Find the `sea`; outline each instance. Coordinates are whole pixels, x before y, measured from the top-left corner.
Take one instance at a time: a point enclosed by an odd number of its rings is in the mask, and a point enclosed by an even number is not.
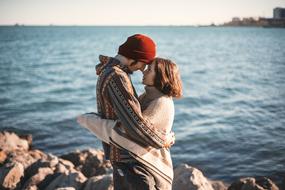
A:
[[[88,112],[96,112],[96,87],[97,77],[94,69],[100,55],[116,56],[119,46],[131,35],[138,33],[149,35],[156,43],[157,47],[157,56],[170,59],[178,65],[183,83],[183,98],[175,100],[175,117],[173,129],[176,135],[176,141],[171,150],[172,159],[175,167],[180,164],[185,163],[200,169],[207,178],[229,182],[241,177],[252,176],[270,176],[285,172],[285,28],[231,27],[154,26],[0,26],[0,131],[6,130],[24,134],[33,134],[33,147],[56,155],[60,155],[80,149],[95,148],[102,148],[101,142],[87,130],[79,126],[76,121],[76,116]],[[139,95],[144,92],[141,72],[132,74],[132,80]]]

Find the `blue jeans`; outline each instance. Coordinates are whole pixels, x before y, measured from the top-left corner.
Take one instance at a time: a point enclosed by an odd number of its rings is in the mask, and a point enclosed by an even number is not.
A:
[[[156,190],[154,177],[145,169],[143,165],[138,162],[134,161],[134,162],[127,163],[119,162],[113,163],[113,172],[114,190]]]

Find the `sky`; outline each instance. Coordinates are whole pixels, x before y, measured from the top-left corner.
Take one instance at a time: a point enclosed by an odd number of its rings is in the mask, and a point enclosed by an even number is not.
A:
[[[215,24],[221,24],[232,19],[232,17],[273,17],[273,8],[277,7],[281,7],[285,8],[285,0],[139,0],[50,0],[0,0],[0,25],[12,25],[16,24],[35,25],[121,25],[202,25],[214,23]]]

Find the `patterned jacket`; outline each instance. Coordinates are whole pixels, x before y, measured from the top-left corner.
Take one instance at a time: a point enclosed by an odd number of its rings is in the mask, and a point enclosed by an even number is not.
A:
[[[96,88],[97,107],[99,115],[104,119],[113,119],[111,120],[119,119],[126,132],[130,139],[143,146],[151,146],[155,148],[161,148],[165,146],[166,142],[166,134],[154,128],[154,126],[148,120],[143,117],[139,100],[131,81],[129,74],[131,74],[127,67],[122,64],[116,59],[100,55],[99,57],[100,63],[96,67],[96,73],[99,75]],[[109,159],[119,161],[121,152],[116,147],[111,145],[111,147],[107,144],[103,142],[103,148],[105,152],[106,159]]]

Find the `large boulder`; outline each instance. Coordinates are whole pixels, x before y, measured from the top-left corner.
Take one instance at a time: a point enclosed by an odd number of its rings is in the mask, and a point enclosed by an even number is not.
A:
[[[247,177],[249,178],[244,178],[240,179],[237,181],[231,184],[228,190],[279,190],[279,188],[269,179],[264,177],[255,179],[256,178]]]
[[[174,173],[173,190],[214,190],[210,182],[204,176],[201,171],[186,164],[182,164],[175,168]]]

